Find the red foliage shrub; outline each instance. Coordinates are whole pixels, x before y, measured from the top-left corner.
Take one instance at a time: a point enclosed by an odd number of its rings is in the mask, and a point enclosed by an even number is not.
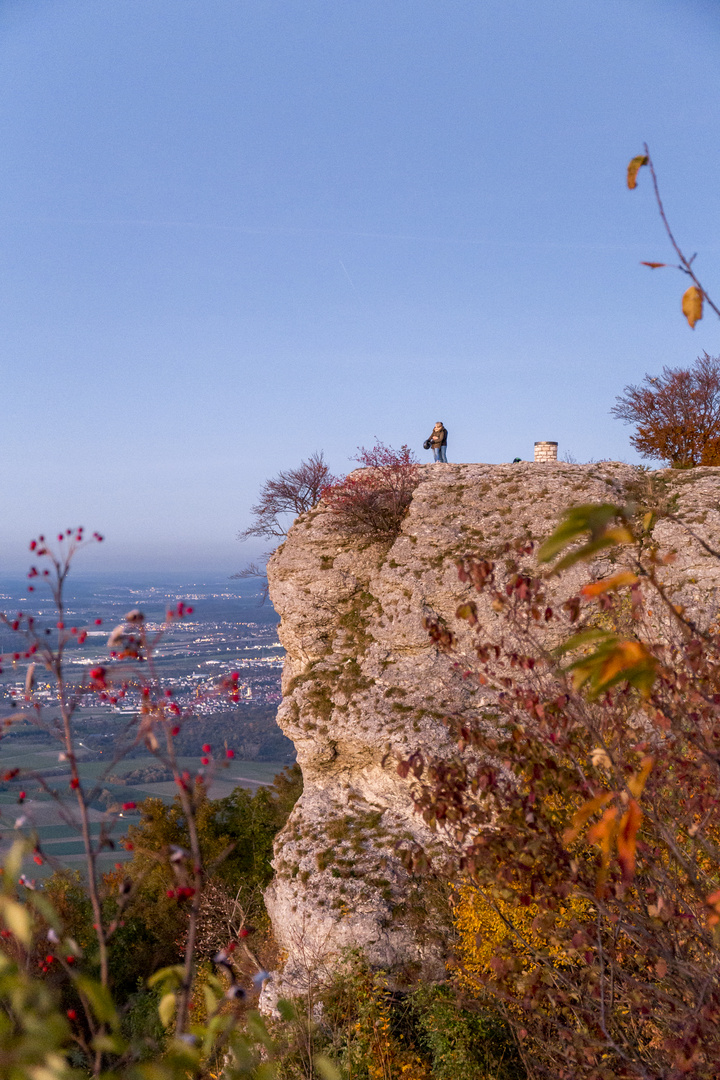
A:
[[[397,536],[412,499],[413,492],[419,481],[417,459],[406,444],[398,451],[378,441],[371,449],[359,448],[356,460],[362,466],[341,481],[327,486],[322,491],[322,499],[336,515],[338,529],[377,541],[391,541]]]

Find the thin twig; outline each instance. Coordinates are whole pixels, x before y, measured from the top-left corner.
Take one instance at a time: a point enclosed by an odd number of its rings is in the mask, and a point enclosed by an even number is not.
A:
[[[691,264],[695,257],[687,259],[676,240],[669,224],[661,198],[656,174],[647,143],[645,143],[644,148],[648,166],[650,170],[657,204],[661,219],[671,243],[680,260],[681,265],[676,268],[688,275],[699,290],[708,305],[720,318],[720,310],[711,299],[705,289],[696,276]]]

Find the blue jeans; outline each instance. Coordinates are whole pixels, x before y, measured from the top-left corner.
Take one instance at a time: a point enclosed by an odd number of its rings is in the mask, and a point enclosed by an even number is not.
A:
[[[439,462],[447,463],[446,450],[446,446],[443,446],[437,447],[433,447],[434,461]]]

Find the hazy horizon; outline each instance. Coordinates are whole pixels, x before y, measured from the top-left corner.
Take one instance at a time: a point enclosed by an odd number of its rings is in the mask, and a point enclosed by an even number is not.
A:
[[[6,0],[0,7],[0,124],[4,161],[0,177],[0,285],[5,452],[0,487],[0,575],[23,570],[29,537],[80,523],[107,536],[105,545],[82,556],[83,573],[144,569],[233,574],[267,547],[236,542],[263,481],[321,449],[334,473],[347,472],[358,446],[407,443],[426,461],[422,443],[437,418],[449,428],[449,461],[503,461],[531,457],[534,440],[551,439],[577,459],[638,459],[629,446],[629,429],[608,413],[625,384],[718,349],[718,325],[709,311],[692,333],[679,312],[684,277],[638,264],[672,258],[645,170],[634,193],[625,184],[626,163],[650,143],[671,225],[712,296],[720,242],[717,185],[720,145],[712,135],[720,100],[720,7],[715,0],[484,0],[366,0],[357,6],[321,0],[129,0],[109,5],[90,0]]]

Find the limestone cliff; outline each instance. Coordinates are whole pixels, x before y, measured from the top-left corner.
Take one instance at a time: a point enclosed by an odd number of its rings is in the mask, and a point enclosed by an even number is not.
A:
[[[431,644],[422,624],[423,615],[439,615],[453,625],[456,606],[471,595],[459,581],[454,560],[466,553],[496,556],[508,540],[546,537],[565,508],[582,502],[641,500],[647,486],[707,540],[720,544],[720,469],[652,473],[619,463],[591,464],[425,465],[401,532],[390,548],[343,536],[332,513],[322,506],[298,519],[269,564],[270,595],[281,618],[280,636],[287,653],[278,723],[296,745],[305,790],[276,844],[275,879],[266,896],[275,932],[286,957],[284,983],[299,990],[309,970],[319,974],[346,946],[362,946],[373,964],[434,974],[443,969],[442,941],[434,934],[426,889],[406,875],[396,849],[405,841],[431,839],[422,821],[414,814],[407,784],[396,775],[395,756],[418,749],[451,753],[442,716],[475,712],[481,704],[480,689]],[[713,617],[720,565],[687,533],[666,518],[655,528],[658,541],[679,551],[670,575],[679,600]],[[589,571],[584,567],[548,585],[558,599],[574,590]],[[490,621],[498,617],[480,602],[480,619]],[[598,563],[591,571],[604,573],[608,564]]]

